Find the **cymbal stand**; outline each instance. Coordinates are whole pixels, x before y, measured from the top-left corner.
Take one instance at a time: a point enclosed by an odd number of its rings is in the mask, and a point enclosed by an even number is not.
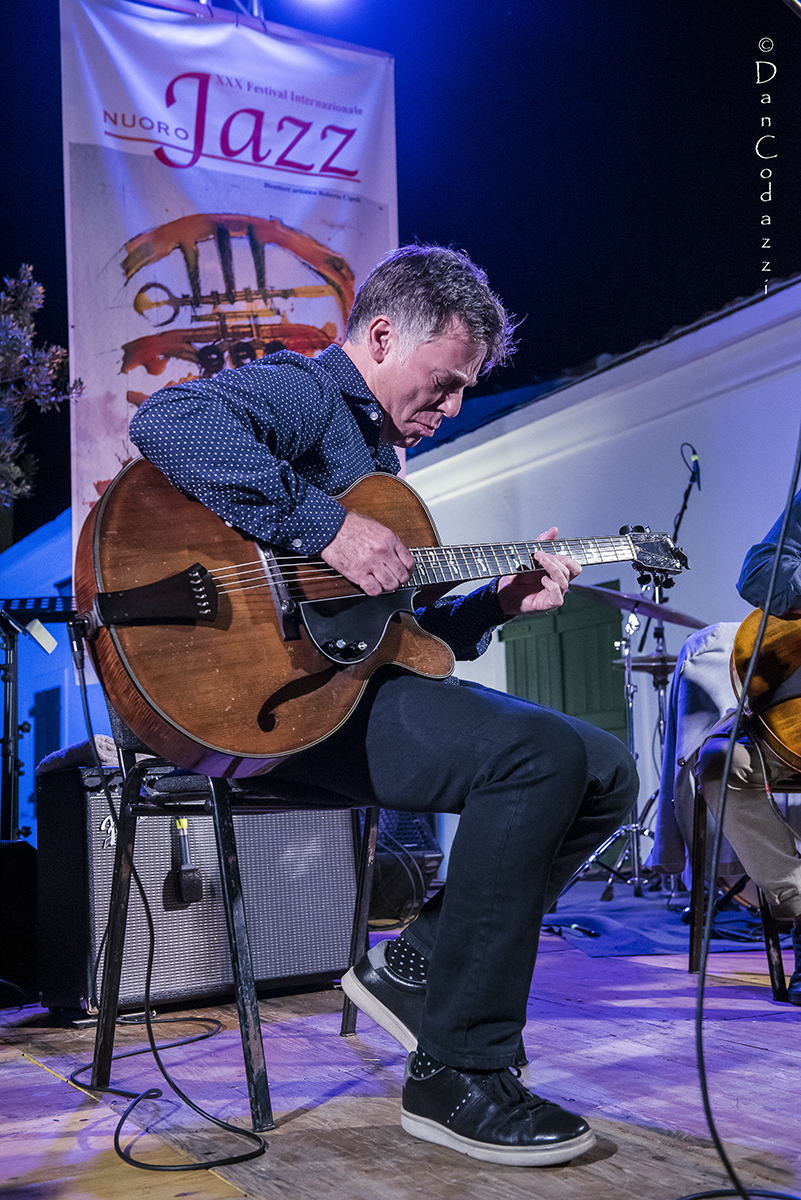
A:
[[[642,886],[644,881],[641,874],[640,836],[646,832],[637,819],[637,799],[627,822],[616,830],[592,857],[597,858],[623,835],[625,840],[614,865],[609,868],[610,874],[601,899],[610,901],[613,897],[613,884],[615,877],[633,887],[635,897],[643,896]],[[623,662],[627,725],[627,745],[634,761],[639,760],[635,745],[634,724],[634,697],[638,689],[634,683],[631,659],[631,638],[641,625],[635,610],[631,612],[625,624],[623,638],[614,644]],[[627,858],[630,864],[631,874],[627,879],[621,869]]]
[[[657,723],[657,730],[660,748],[660,764],[663,756],[667,724],[667,699],[669,670],[667,661],[664,623],[660,617],[653,629],[656,644],[654,657],[661,660],[652,672],[653,685],[657,693],[657,704],[658,708]],[[664,603],[663,589],[660,583],[654,583],[654,601],[659,604]]]
[[[610,901],[613,897],[613,884],[615,877],[622,879],[633,887],[634,896],[643,897],[642,861],[640,851],[640,837],[651,835],[638,813],[638,797],[628,823],[617,830],[596,853],[595,858],[624,833],[626,839],[609,877],[601,899]],[[657,730],[660,748],[660,764],[663,756],[667,721],[667,696],[669,669],[666,651],[664,624],[660,618],[654,628],[655,641],[654,666],[651,670],[653,684],[657,694]],[[641,626],[634,610],[625,625],[623,641],[614,644],[623,659],[627,713],[628,747],[636,763],[638,757],[634,745],[633,722],[633,696],[638,689],[631,684],[631,635]],[[655,581],[653,598],[656,603],[663,603],[662,585]],[[628,858],[632,874],[627,878],[622,874],[621,867]],[[648,625],[638,648],[642,650],[648,629]],[[656,794],[649,799],[654,800]]]

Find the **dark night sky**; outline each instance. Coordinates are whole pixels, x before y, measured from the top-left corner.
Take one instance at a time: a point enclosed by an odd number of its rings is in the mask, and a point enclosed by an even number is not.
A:
[[[554,376],[604,353],[620,353],[763,287],[760,162],[753,151],[762,114],[770,113],[774,137],[771,274],[776,279],[801,270],[801,19],[781,0],[501,0],[493,6],[460,0],[264,0],[267,19],[389,52],[395,56],[400,238],[459,244],[487,269],[494,286],[523,321],[516,366],[490,378],[484,388],[503,390]],[[30,0],[2,6],[3,212],[0,273],[8,275],[28,261],[48,293],[37,327],[44,339],[67,344],[57,0]],[[16,507],[15,534],[21,537],[69,505],[67,415],[44,414],[32,422],[31,444],[42,461],[36,497]],[[757,58],[773,60],[778,73],[768,88],[755,85]],[[766,36],[775,46],[768,54],[757,47]],[[773,95],[770,108],[758,103],[765,90]]]

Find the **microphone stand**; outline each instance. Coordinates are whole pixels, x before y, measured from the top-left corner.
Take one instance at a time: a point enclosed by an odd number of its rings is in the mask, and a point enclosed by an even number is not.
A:
[[[652,673],[652,681],[657,694],[657,732],[660,749],[660,769],[663,760],[667,721],[667,703],[668,675],[664,624],[660,618],[654,628],[656,664],[662,667]],[[700,464],[697,452],[691,443],[683,443],[680,448],[683,461],[691,472],[683,495],[681,507],[675,518],[672,539],[675,545],[689,501],[690,495],[695,485],[700,492]],[[655,581],[653,585],[653,601],[658,604],[664,603],[664,589],[673,585],[673,579],[662,583]],[[634,865],[639,866],[640,857],[638,853],[631,854],[635,895],[643,894],[639,889],[639,869],[634,870]],[[642,653],[648,636],[651,620],[649,616],[637,652]],[[658,797],[659,791],[658,787],[646,804],[646,812]],[[606,888],[611,899],[612,876],[611,875]],[[685,448],[691,452],[690,463],[685,456]]]

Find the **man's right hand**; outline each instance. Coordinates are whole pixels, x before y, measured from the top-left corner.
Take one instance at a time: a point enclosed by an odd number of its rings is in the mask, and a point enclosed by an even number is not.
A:
[[[336,536],[320,553],[326,563],[371,596],[394,590],[407,582],[415,568],[415,562],[410,552],[391,530],[370,518],[354,513],[348,513]]]

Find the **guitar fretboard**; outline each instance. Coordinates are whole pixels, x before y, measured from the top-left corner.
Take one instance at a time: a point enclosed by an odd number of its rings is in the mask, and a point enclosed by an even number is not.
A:
[[[513,574],[532,567],[532,555],[539,551],[571,557],[583,566],[635,560],[636,555],[632,542],[625,536],[602,538],[585,538],[551,541],[536,541],[517,543],[498,542],[478,545],[422,547],[413,549],[412,553],[417,565],[408,585],[419,587],[434,583],[454,582]]]

